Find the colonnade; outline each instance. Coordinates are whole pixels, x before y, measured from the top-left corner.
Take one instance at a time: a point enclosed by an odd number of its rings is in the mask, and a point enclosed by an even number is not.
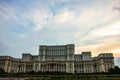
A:
[[[41,64],[41,71],[44,72],[48,71],[49,72],[66,72],[66,64],[56,63],[50,63],[44,64],[45,63]]]

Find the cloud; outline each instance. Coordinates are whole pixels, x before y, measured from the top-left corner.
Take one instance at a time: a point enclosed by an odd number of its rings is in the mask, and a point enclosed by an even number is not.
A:
[[[46,27],[44,26],[48,24],[47,23],[50,19],[51,21],[52,14],[48,11],[38,9],[34,9],[29,12],[29,16],[36,25],[37,26],[34,26],[33,30],[38,31],[42,29],[42,27]]]
[[[61,23],[59,24],[63,23],[61,24],[67,23],[67,24],[75,19],[75,13],[72,11],[64,9],[64,10],[59,11],[57,14],[57,15],[54,16],[54,21],[53,19],[54,23]]]
[[[90,31],[88,35],[87,36],[82,39],[84,40],[93,39],[94,38],[98,38],[110,36],[116,35],[120,34],[120,26],[119,28],[120,24],[120,20],[116,21],[115,21],[112,23],[107,24],[98,28],[96,28]]]
[[[61,1],[57,0],[39,1],[34,1],[30,0],[32,1],[9,1],[9,3],[5,1],[3,1],[0,5],[0,18],[1,16],[0,23],[0,42],[1,46],[0,47],[0,52],[1,50],[3,55],[4,54],[4,49],[8,49],[5,52],[7,54],[18,53],[19,55],[15,55],[15,56],[19,56],[22,52],[30,52],[34,54],[35,54],[39,53],[37,49],[39,44],[64,44],[75,43],[76,45],[76,53],[79,53],[83,51],[92,51],[93,56],[95,56],[100,53],[105,52],[112,52],[116,55],[114,56],[117,57],[120,47],[119,48],[119,43],[120,37],[119,39],[120,33],[120,17],[119,6],[120,2],[119,0],[113,1],[115,0],[105,0],[107,1],[99,0],[101,1],[95,0],[90,0],[92,1],[86,0],[81,0],[77,1],[69,0],[63,0]]]

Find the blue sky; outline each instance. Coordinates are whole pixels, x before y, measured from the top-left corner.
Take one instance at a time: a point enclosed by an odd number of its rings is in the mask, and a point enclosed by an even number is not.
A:
[[[120,34],[120,1],[118,0],[65,0],[0,0],[0,55],[8,55],[16,57],[21,57],[22,52],[23,53],[30,53],[34,55],[38,55],[38,46],[43,44],[48,45],[64,44],[68,44],[72,43],[76,45],[75,52],[77,54],[81,53],[83,51],[91,51],[93,56],[96,56],[101,53],[106,52],[110,52],[114,53],[115,59],[115,64],[120,65]]]

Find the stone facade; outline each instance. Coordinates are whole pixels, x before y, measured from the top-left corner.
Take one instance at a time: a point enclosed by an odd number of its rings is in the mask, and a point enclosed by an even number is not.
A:
[[[53,45],[49,46],[45,45],[40,45],[39,48],[39,55],[32,55],[28,53],[23,53],[21,59],[14,58],[9,56],[0,56],[0,67],[5,70],[5,72],[11,73],[24,72],[34,71],[37,72],[39,71],[44,72],[58,72],[77,73],[85,73],[102,72],[107,72],[109,68],[113,68],[114,66],[114,58],[112,53],[102,53],[100,54],[96,57],[91,57],[91,52],[82,52],[82,54],[74,54],[75,52],[75,45],[73,44],[70,44],[66,45]]]

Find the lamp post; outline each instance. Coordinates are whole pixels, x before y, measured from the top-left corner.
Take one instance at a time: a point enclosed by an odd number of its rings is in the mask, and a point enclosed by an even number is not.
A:
[[[20,73],[21,61],[22,60],[19,60],[18,71],[18,73]]]
[[[97,73],[97,66],[95,62],[94,67],[95,73]]]
[[[94,66],[94,70],[96,75],[95,74],[96,80],[97,80],[97,64],[95,63],[92,65]]]

